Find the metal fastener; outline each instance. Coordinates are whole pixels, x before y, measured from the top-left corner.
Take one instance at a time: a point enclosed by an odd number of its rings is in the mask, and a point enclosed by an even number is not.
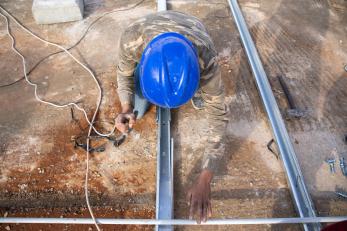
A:
[[[347,194],[337,191],[335,193],[339,196],[347,199]]]
[[[330,167],[330,171],[331,173],[335,173],[336,172],[335,169],[335,164],[336,160],[331,158],[332,159],[327,159],[326,161],[329,165]]]
[[[344,157],[341,157],[340,159],[340,163],[339,164],[343,175],[346,176],[347,175],[346,172],[345,166]]]

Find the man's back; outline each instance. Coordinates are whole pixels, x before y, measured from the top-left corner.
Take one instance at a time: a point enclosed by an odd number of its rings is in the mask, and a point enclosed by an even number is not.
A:
[[[144,49],[151,40],[158,35],[167,32],[176,32],[184,36],[191,41],[196,48],[198,52],[201,76],[204,80],[204,73],[211,62],[217,55],[212,41],[206,29],[200,21],[195,17],[174,11],[164,11],[148,15],[130,24],[123,34],[120,42],[121,52],[125,52],[127,57],[138,63]]]
[[[207,214],[211,214],[210,191],[210,185],[214,172],[219,166],[225,151],[224,139],[227,120],[227,112],[224,102],[224,86],[221,76],[221,72],[217,60],[217,54],[212,41],[204,26],[197,18],[173,11],[166,11],[145,16],[128,26],[121,37],[117,71],[118,94],[122,108],[122,113],[118,115],[116,122],[117,128],[123,132],[132,127],[136,121],[136,112],[142,116],[146,110],[147,100],[156,105],[162,104],[162,98],[168,99],[168,95],[173,98],[165,101],[169,108],[175,102],[189,102],[181,96],[195,84],[199,87],[199,91],[189,92],[193,106],[206,112],[207,121],[201,127],[206,130],[206,143],[204,152],[201,162],[201,173],[187,194],[190,204],[190,217],[196,214],[199,220],[207,220]],[[198,98],[203,102],[201,107],[197,107],[193,98]],[[167,94],[174,89],[173,85],[177,87],[179,93]],[[170,74],[173,69],[175,69],[175,74]],[[189,82],[194,75],[194,81]],[[163,39],[170,37],[169,41]],[[175,84],[165,84],[169,82]],[[178,82],[183,83],[178,86]]]

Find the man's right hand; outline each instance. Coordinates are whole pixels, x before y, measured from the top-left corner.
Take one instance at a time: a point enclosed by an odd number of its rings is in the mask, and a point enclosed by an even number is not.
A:
[[[129,131],[129,129],[131,129],[136,122],[136,117],[131,106],[129,105],[124,105],[126,106],[122,106],[122,113],[119,114],[116,118],[116,127],[121,133],[125,133]]]

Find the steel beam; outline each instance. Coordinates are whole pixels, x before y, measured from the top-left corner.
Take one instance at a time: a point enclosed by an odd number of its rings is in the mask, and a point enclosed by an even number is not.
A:
[[[157,179],[156,202],[156,219],[173,219],[173,153],[173,140],[171,137],[170,126],[171,116],[170,109],[165,108],[157,107],[158,138],[157,163]],[[156,226],[156,230],[163,231],[172,231],[174,227],[167,225],[160,225]]]
[[[250,34],[243,16],[238,4],[237,0],[228,0],[231,10],[233,16],[239,32],[241,40],[243,45],[251,68],[260,94],[272,128],[275,139],[279,148],[284,167],[286,171],[288,181],[296,207],[300,217],[315,217],[316,215],[313,203],[305,185],[303,176],[293,147],[281,115],[266,74],[253,41]],[[304,224],[304,230],[320,230],[320,224]]]
[[[205,225],[249,225],[272,224],[287,224],[310,223],[314,223],[318,222],[323,223],[334,223],[343,221],[347,221],[347,216],[343,217],[329,217],[285,218],[244,218],[222,219],[210,219],[205,223],[197,224],[195,220],[175,219],[163,219],[159,220],[151,219],[123,219],[101,218],[97,218],[96,220],[98,224],[113,225]],[[11,224],[94,224],[93,218],[38,218],[16,217],[8,217],[4,218],[0,218],[0,223]]]
[[[157,161],[157,179],[156,202],[156,219],[173,219],[173,140],[171,137],[170,127],[171,115],[170,109],[166,108],[157,107],[157,120],[158,128]],[[166,11],[167,9],[166,0],[157,0],[157,11]],[[155,230],[158,231],[172,231],[173,227],[170,225],[156,225]]]

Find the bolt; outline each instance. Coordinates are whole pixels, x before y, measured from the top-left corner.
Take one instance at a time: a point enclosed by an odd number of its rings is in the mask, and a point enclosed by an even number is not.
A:
[[[330,168],[330,173],[335,173],[336,172],[335,169],[335,164],[336,160],[334,159],[328,159],[325,161],[329,164]]]
[[[336,191],[335,193],[339,196],[340,196],[347,199],[347,194],[340,192]]]
[[[343,175],[346,176],[347,175],[345,167],[344,158],[345,157],[341,157],[340,160],[340,167]]]

